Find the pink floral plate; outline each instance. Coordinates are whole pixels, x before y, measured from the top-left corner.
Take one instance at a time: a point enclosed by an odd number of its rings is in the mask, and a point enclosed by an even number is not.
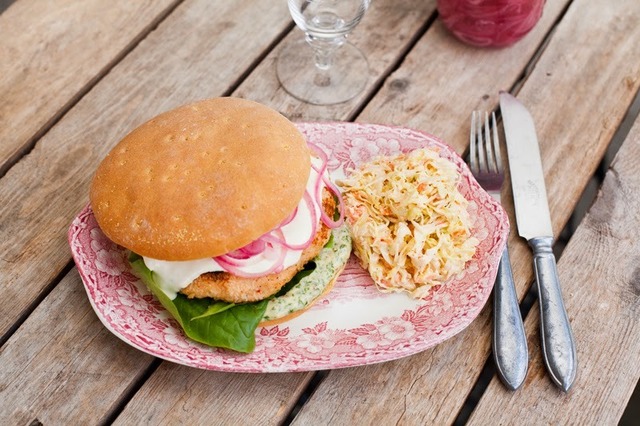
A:
[[[423,351],[457,334],[472,322],[484,306],[492,289],[500,256],[508,235],[509,225],[505,212],[477,183],[460,157],[448,146],[433,136],[414,130],[377,125],[346,123],[300,123],[299,127],[306,137],[326,151],[330,159],[329,166],[333,179],[339,178],[355,166],[375,156],[426,147],[432,148],[456,164],[462,176],[460,190],[469,201],[469,209],[475,219],[473,234],[480,242],[477,252],[461,274],[423,300],[414,300],[404,294],[383,294],[376,289],[367,273],[360,267],[353,256],[331,292],[304,314],[283,324],[256,329],[256,350],[248,355],[202,345],[186,338],[177,324],[131,271],[125,250],[108,240],[100,230],[89,205],[76,217],[69,230],[69,241],[74,259],[87,291],[90,302],[102,323],[114,334],[137,349],[170,361],[194,367],[222,371],[245,372],[287,372],[342,368],[393,360]]]

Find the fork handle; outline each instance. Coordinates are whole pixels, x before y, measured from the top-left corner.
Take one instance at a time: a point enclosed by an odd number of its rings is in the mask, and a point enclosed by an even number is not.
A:
[[[576,375],[577,366],[576,351],[571,328],[563,301],[557,271],[556,261],[552,249],[552,237],[537,237],[529,240],[529,244],[533,250],[535,271],[540,310],[540,318],[542,345],[544,359],[552,380],[555,384],[567,392],[573,383]]]
[[[513,278],[508,251],[505,246],[500,262],[494,290],[494,316],[493,347],[494,359],[499,377],[508,389],[515,390],[521,386],[526,377],[528,366],[528,351],[526,338]]]

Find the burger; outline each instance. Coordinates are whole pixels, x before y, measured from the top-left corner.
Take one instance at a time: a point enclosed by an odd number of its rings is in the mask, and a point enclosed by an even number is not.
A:
[[[132,131],[114,147],[97,168],[90,190],[90,201],[98,225],[107,237],[130,251],[129,259],[133,270],[183,329],[187,337],[207,345],[245,352],[254,351],[256,327],[274,325],[299,315],[329,290],[347,262],[351,246],[349,234],[344,225],[340,193],[328,177],[326,156],[322,150],[306,140],[293,123],[274,110],[252,101],[228,97],[203,100],[163,113]]]

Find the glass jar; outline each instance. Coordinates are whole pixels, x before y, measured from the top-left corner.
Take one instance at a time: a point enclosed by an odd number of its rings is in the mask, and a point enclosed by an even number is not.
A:
[[[486,47],[503,47],[513,44],[529,32],[535,25],[541,17],[545,0],[438,0],[438,11],[441,19],[446,27],[459,39],[469,44]]]

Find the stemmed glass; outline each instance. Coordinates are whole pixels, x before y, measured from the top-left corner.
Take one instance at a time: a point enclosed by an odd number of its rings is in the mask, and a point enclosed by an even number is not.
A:
[[[356,47],[346,40],[347,35],[357,26],[370,4],[370,0],[288,0],[288,7],[296,25],[305,33],[305,37],[285,46],[279,55],[276,66],[278,79],[287,92],[299,99],[312,104],[326,105],[344,102],[354,97],[363,90],[368,79],[369,67],[365,55]]]

